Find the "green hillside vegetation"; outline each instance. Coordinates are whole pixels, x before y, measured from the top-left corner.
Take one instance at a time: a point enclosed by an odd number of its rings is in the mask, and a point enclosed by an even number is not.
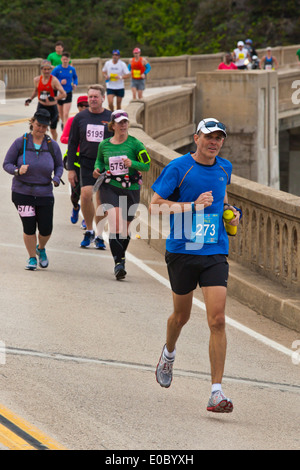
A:
[[[133,47],[140,45],[143,55],[154,56],[166,56],[188,54],[214,53],[233,49],[238,40],[252,39],[256,48],[300,43],[300,20],[299,13],[300,1],[262,0],[253,1],[237,0],[175,0],[171,2],[167,0],[118,0],[114,2],[107,0],[71,0],[64,2],[56,0],[13,0],[9,2],[0,0],[0,59],[27,59],[37,57],[43,58],[53,51],[56,40],[62,40],[73,58],[109,57],[113,48],[119,48],[123,57],[131,57]]]

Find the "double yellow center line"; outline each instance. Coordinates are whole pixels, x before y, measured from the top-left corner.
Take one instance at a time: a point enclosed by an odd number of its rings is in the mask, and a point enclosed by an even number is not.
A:
[[[14,414],[0,404],[0,441],[3,445],[5,447],[10,450],[67,450],[65,448],[43,433],[32,425],[28,423],[23,419]]]

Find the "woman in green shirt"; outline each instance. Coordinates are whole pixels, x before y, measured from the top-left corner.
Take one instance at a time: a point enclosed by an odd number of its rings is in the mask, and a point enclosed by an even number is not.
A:
[[[142,177],[141,172],[150,170],[150,158],[144,145],[136,138],[128,134],[129,124],[128,114],[122,110],[115,110],[111,116],[111,121],[108,125],[109,130],[114,132],[114,136],[104,140],[99,144],[96,162],[95,163],[94,177],[97,178],[101,175],[103,182],[100,187],[100,196],[101,202],[108,214],[109,229],[110,231],[109,240],[111,252],[115,262],[114,274],[117,280],[124,279],[126,275],[125,264],[125,253],[130,240],[130,223],[134,218],[140,199],[140,186],[142,182]]]

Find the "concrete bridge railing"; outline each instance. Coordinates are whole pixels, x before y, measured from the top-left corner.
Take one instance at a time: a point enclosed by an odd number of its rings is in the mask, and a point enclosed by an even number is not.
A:
[[[193,82],[197,72],[211,71],[216,70],[219,64],[223,59],[224,52],[216,54],[190,55],[167,57],[153,57],[149,58],[152,68],[147,81],[148,86],[162,86]],[[43,58],[36,58],[29,60],[0,60],[0,80],[6,84],[6,98],[17,97],[25,97],[33,90],[33,78],[40,74],[40,65]],[[105,83],[102,73],[102,69],[107,58],[94,57],[87,59],[72,59],[72,63],[76,68],[79,79],[78,91],[85,91],[88,85],[95,83]],[[300,48],[300,44],[291,46],[273,48],[273,53],[277,57],[280,67],[283,68],[289,65],[293,67],[297,66],[297,60],[296,51]],[[266,49],[258,49],[257,51],[260,57],[264,56]],[[128,64],[130,58],[121,58]],[[128,78],[125,85],[130,86],[130,81]]]

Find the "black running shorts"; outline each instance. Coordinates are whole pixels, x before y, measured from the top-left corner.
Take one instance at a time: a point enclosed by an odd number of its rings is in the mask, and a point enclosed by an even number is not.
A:
[[[123,220],[130,222],[134,219],[135,215],[140,199],[140,189],[132,190],[124,188],[119,188],[108,183],[103,183],[100,187],[100,198],[102,205],[107,206],[105,210],[109,209],[109,206],[118,207],[122,208],[122,216]]]
[[[125,95],[125,90],[124,88],[120,89],[109,89],[109,87],[106,91],[107,95],[112,95],[123,98]]]
[[[64,99],[60,100],[59,99],[57,103],[60,105],[64,105],[65,104],[70,103],[72,102],[72,98],[73,96],[72,91],[67,93],[67,97]]]
[[[23,227],[23,232],[27,235],[34,235],[37,229],[42,236],[47,236],[51,235],[53,227],[53,219],[54,197],[36,197],[12,192],[12,200],[18,211]]]
[[[59,116],[58,111],[57,105],[49,106],[45,106],[40,103],[38,103],[37,110],[42,109],[46,109],[50,114],[50,129],[54,130],[57,126]]]
[[[81,187],[86,186],[92,186],[95,184],[96,180],[93,176],[94,167],[95,163],[95,160],[90,159],[83,156],[80,156],[80,185]]]
[[[201,287],[216,286],[222,286],[227,287],[227,283],[229,270],[227,259],[225,255],[196,255],[176,253],[172,253],[167,251],[165,255],[171,287],[173,292],[179,295],[184,295],[196,289],[197,285]]]

